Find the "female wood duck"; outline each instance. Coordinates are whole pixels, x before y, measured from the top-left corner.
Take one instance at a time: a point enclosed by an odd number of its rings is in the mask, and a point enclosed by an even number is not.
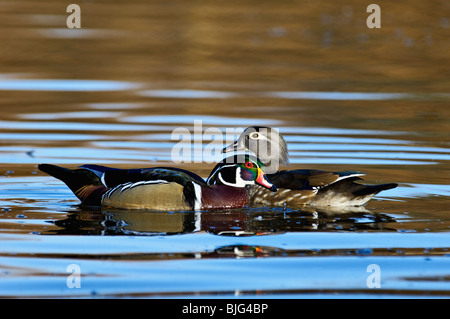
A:
[[[258,184],[272,192],[276,191],[276,187],[268,181],[262,170],[262,165],[254,156],[245,156],[245,160],[239,163],[233,157],[225,159],[213,169],[207,183],[199,176],[191,172],[177,168],[158,167],[126,170],[96,165],[85,165],[73,170],[49,164],[42,164],[38,166],[40,170],[64,182],[81,201],[82,205],[99,206],[104,206],[127,209],[147,209],[168,211],[177,210],[202,210],[232,208],[241,208],[247,206],[249,202],[249,198],[246,186]]]
[[[367,185],[355,183],[364,173],[352,171],[333,172],[303,169],[278,171],[280,164],[285,166],[288,162],[287,146],[283,137],[274,129],[261,126],[253,126],[246,128],[236,141],[223,149],[223,153],[234,151],[249,151],[256,155],[264,165],[265,171],[269,180],[280,190],[275,194],[260,188],[253,188],[249,189],[250,203],[263,205],[296,207],[304,205],[323,206],[358,206],[364,204],[381,191],[397,187],[398,184],[393,183],[378,185]]]

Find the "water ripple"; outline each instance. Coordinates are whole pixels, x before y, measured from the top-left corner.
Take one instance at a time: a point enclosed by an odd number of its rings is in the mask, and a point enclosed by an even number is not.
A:
[[[200,99],[223,98],[234,98],[253,97],[266,98],[289,99],[314,100],[334,100],[360,101],[408,100],[413,100],[417,101],[424,100],[446,100],[450,98],[450,93],[420,93],[398,92],[334,92],[324,91],[320,92],[304,91],[290,91],[256,92],[252,91],[244,92],[222,91],[199,90],[187,89],[162,89],[160,90],[146,90],[139,92],[139,95],[149,97],[184,99]]]
[[[89,80],[79,80],[57,79],[13,79],[9,80],[0,80],[0,90],[21,91],[83,91],[87,92],[104,91],[115,91],[135,89],[139,87],[139,85],[127,82],[115,81]]]
[[[450,94],[446,93],[393,93],[371,92],[302,92],[268,92],[264,95],[271,97],[289,99],[298,99],[321,100],[354,100],[352,101],[361,100],[413,100],[417,101],[420,100],[431,100],[448,99],[450,98]]]

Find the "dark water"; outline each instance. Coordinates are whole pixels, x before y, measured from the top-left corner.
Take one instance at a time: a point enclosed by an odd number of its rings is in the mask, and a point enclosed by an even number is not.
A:
[[[66,5],[56,1],[2,3],[0,25],[0,223],[0,297],[275,297],[279,298],[388,297],[448,297],[450,293],[450,179],[450,74],[449,63],[450,7],[447,1],[381,3],[382,29],[368,29],[366,7],[358,1],[330,1],[234,2],[131,1],[125,4],[102,1],[78,2],[82,10],[82,29],[66,28]],[[290,209],[264,207],[212,212],[132,212],[78,208],[78,200],[64,184],[38,171],[37,163],[52,163],[72,167],[92,163],[125,168],[170,165],[186,168],[206,177],[222,153],[210,151],[232,141],[237,135],[229,134],[212,141],[207,131],[238,133],[250,124],[277,127],[288,143],[292,168],[364,171],[367,183],[398,182],[400,187],[381,193],[363,207],[344,210]],[[192,154],[184,154],[181,163],[173,163],[172,151],[181,141],[172,133],[181,127],[191,133]],[[368,285],[371,265],[377,265],[381,273],[379,288]],[[68,288],[72,264],[80,269],[80,288]]]

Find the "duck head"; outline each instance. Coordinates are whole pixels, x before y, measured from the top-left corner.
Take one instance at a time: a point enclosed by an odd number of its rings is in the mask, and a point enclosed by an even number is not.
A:
[[[212,171],[206,182],[209,185],[226,185],[228,186],[242,188],[248,185],[259,185],[272,191],[276,191],[277,190],[276,186],[271,183],[263,172],[263,164],[258,159],[253,156],[247,155],[236,155],[226,158],[216,165]]]
[[[266,173],[274,173],[278,171],[280,165],[288,165],[288,154],[287,145],[283,137],[278,132],[278,131],[269,127],[259,126],[252,126],[247,128],[246,128],[235,142],[229,145],[222,150],[223,153],[241,151],[249,151],[256,155],[264,165]]]

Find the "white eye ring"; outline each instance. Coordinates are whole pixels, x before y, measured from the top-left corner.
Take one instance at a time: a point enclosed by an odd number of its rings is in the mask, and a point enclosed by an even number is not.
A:
[[[260,136],[258,132],[252,132],[249,136],[250,138],[255,139],[259,139]]]

